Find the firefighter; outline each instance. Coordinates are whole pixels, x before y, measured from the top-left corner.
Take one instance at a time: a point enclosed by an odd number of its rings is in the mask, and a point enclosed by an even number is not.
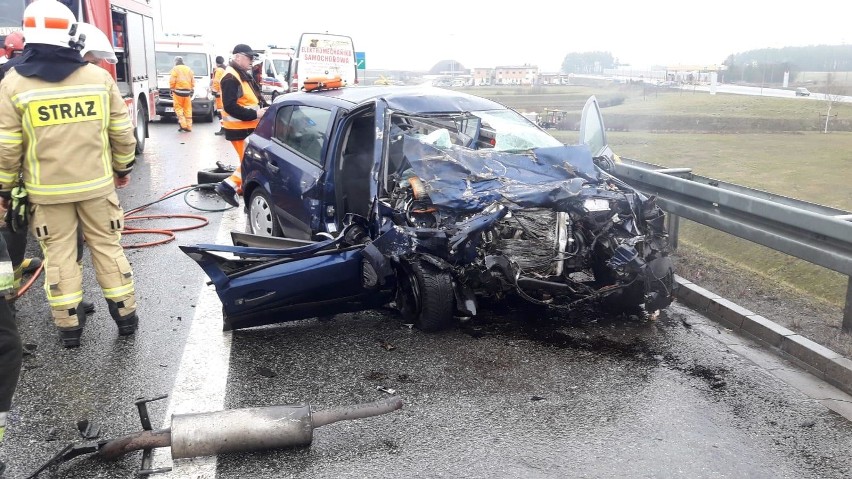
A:
[[[175,65],[170,73],[170,87],[175,113],[180,125],[178,132],[190,132],[192,129],[192,98],[194,87],[194,73],[190,67],[185,65],[182,57],[176,56],[174,60]]]
[[[81,46],[80,55],[87,62],[96,64],[103,61],[109,64],[117,64],[117,59],[113,47],[105,33],[92,24],[82,22],[78,22],[77,36],[78,42]]]
[[[24,274],[32,273],[40,267],[42,263],[41,258],[24,258],[27,241],[27,233],[26,228],[15,230],[4,224],[1,230],[6,243],[15,274],[15,290],[20,286]],[[7,70],[19,62],[24,48],[24,37],[22,31],[15,31],[6,36],[4,43],[6,58],[12,60],[2,65],[0,69],[0,82]],[[6,210],[2,209],[0,217],[5,217]],[[9,296],[10,301],[14,296],[14,289]]]
[[[224,135],[225,131],[224,126],[222,126],[222,113],[223,107],[220,82],[225,73],[226,67],[224,64],[224,58],[221,56],[217,56],[215,60],[216,62],[216,66],[214,70],[211,85],[211,89],[215,97],[215,105],[220,121],[220,129],[213,134],[219,136]]]
[[[4,222],[0,231],[4,237],[12,263],[14,271],[14,288],[7,297],[10,307],[15,311],[14,301],[18,290],[22,285],[23,275],[35,272],[42,264],[42,260],[38,258],[25,258],[28,236],[26,227],[14,228]],[[0,67],[0,82],[8,70],[20,62],[24,47],[25,39],[22,32],[18,31],[7,36],[5,42],[6,56],[11,60]],[[81,268],[83,255],[82,249],[84,241],[81,229],[78,229],[77,243],[78,247],[77,261]],[[95,313],[95,306],[92,302],[84,300],[81,305],[87,315]],[[0,217],[5,218],[7,211],[3,204],[0,208]],[[78,25],[85,25],[98,32],[106,39],[105,35],[93,26],[83,23]],[[81,32],[78,27],[78,37]]]
[[[21,31],[15,31],[6,36],[4,43],[5,54],[6,58],[10,60],[21,55],[23,51],[24,43],[24,38]]]
[[[136,331],[138,322],[132,271],[119,241],[123,223],[123,214],[115,189],[129,184],[136,144],[127,108],[112,76],[105,70],[85,62],[72,46],[77,26],[73,13],[57,0],[35,0],[24,11],[24,35],[27,40],[22,61],[8,71],[0,86],[0,194],[7,198],[21,173],[29,204],[29,226],[45,253],[45,292],[64,347],[78,347],[86,319],[82,306],[82,272],[75,258],[78,252],[75,232],[80,225],[90,249],[97,279],[120,335],[131,335]]]
[[[18,381],[22,363],[23,348],[13,313],[6,301],[5,295],[13,291],[13,276],[11,262],[2,236],[0,236],[0,444],[2,444],[5,433],[7,417]],[[0,459],[0,477],[2,477],[5,466],[4,462]]]
[[[238,195],[242,194],[241,163],[245,147],[245,140],[254,130],[268,106],[263,98],[260,87],[251,74],[253,60],[257,58],[257,54],[246,44],[237,44],[232,51],[232,58],[220,82],[223,102],[223,126],[225,130],[225,138],[230,141],[238,155],[238,159],[240,163],[232,175],[216,185],[215,190],[227,203],[235,207],[239,205]]]

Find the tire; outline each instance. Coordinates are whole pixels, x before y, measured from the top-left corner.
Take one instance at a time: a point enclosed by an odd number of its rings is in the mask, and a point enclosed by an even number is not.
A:
[[[601,306],[604,311],[612,314],[631,313],[636,313],[640,312],[645,301],[645,282],[640,278],[636,278],[630,285],[619,291],[613,292],[601,298]],[[598,287],[615,283],[616,280],[608,266],[602,254],[598,253],[593,260],[592,268]]]
[[[270,96],[271,96],[270,104],[273,103],[279,94],[277,91],[273,91]]]
[[[134,129],[134,135],[136,139],[136,148],[135,152],[138,156],[143,153],[145,145],[145,140],[147,136],[147,113],[144,107],[137,108],[136,119],[136,125]]]
[[[210,168],[197,171],[197,184],[201,184],[218,183],[229,177],[233,172],[229,171],[224,171],[218,168]]]
[[[277,218],[272,207],[272,203],[268,195],[260,186],[252,192],[249,202],[247,204],[247,225],[251,234],[270,237],[283,237],[283,233]]]
[[[662,257],[656,259],[649,263],[648,267],[649,271],[649,288],[651,293],[645,305],[646,312],[652,313],[657,310],[664,309],[670,305],[674,297],[676,285],[672,263],[669,257]]]
[[[435,266],[426,262],[416,259],[409,261],[405,261],[401,264],[398,277],[399,281],[397,292],[397,305],[405,323],[413,323],[416,328],[425,332],[435,332],[448,328],[452,322],[454,307],[454,296],[451,276],[449,272],[442,271]]]

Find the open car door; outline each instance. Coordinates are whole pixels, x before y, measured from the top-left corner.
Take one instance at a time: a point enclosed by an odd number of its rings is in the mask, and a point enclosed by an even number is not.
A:
[[[235,234],[235,243],[247,246],[232,246],[209,244],[181,246],[181,250],[198,263],[210,278],[223,305],[224,329],[229,330],[301,319],[310,317],[369,309],[389,302],[394,284],[392,269],[377,248],[377,242],[381,245],[382,237],[375,242],[366,242],[366,229],[350,224],[335,238],[319,242],[303,241]]]
[[[598,157],[603,156],[612,157],[612,152],[609,148],[604,125],[603,119],[600,108],[595,96],[591,96],[585,103],[582,113],[580,125],[580,138],[579,143],[587,145],[589,148],[593,157]]]

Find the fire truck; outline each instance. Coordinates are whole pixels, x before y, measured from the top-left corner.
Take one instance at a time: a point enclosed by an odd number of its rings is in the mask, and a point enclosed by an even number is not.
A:
[[[155,14],[149,0],[58,0],[72,10],[79,21],[84,21],[94,25],[111,38],[118,62],[114,65],[103,62],[99,65],[110,72],[124,98],[134,125],[138,154],[142,153],[148,133],[148,125],[156,111],[155,106],[158,97],[155,58]],[[0,40],[13,31],[21,30],[24,9],[33,0],[0,0]]]

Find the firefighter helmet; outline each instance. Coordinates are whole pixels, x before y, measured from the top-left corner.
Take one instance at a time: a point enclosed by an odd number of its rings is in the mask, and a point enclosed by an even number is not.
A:
[[[6,36],[4,43],[5,54],[7,59],[11,59],[20,54],[24,47],[24,37],[21,31],[15,31]]]
[[[76,35],[77,21],[69,8],[56,0],[35,0],[25,9],[23,17],[23,33],[29,44],[43,44],[64,47],[70,47],[70,42]]]
[[[85,58],[87,54],[91,54],[95,60],[102,60],[114,65],[118,61],[110,42],[105,33],[92,24],[79,21],[77,31],[77,38],[76,43],[83,44],[80,54]]]

